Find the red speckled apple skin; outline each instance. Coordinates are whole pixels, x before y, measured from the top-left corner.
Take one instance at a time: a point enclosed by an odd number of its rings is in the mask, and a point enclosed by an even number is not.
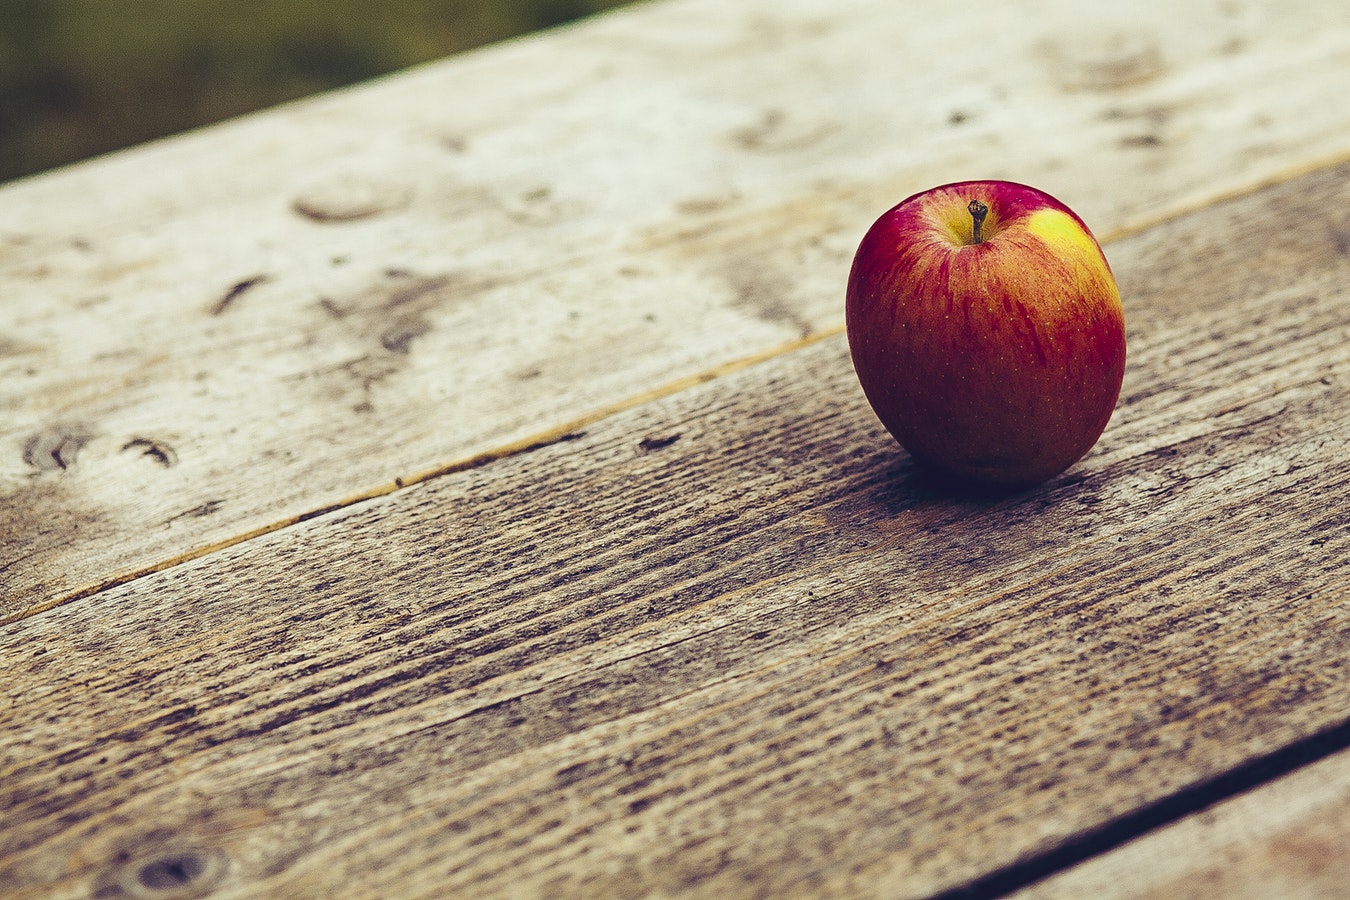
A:
[[[1058,200],[1031,187],[1003,181],[972,181],[941,186],[910,197],[877,219],[857,250],[848,285],[846,307],[848,338],[854,365],[865,394],[885,427],[917,460],[968,480],[1015,487],[1033,485],[1059,474],[1085,455],[1102,434],[1118,400],[1126,359],[1124,314],[1112,272],[1099,246],[1082,220]],[[988,205],[981,243],[973,243],[972,200]]]

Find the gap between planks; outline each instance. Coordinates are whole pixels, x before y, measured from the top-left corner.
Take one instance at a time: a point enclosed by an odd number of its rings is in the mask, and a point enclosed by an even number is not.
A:
[[[1259,503],[1242,502],[1279,485],[1268,485],[1263,466],[1247,467],[1244,463],[1252,450],[1268,450],[1278,445],[1280,425],[1268,426],[1263,440],[1256,442],[1250,451],[1243,448],[1239,435],[1230,434],[1238,429],[1248,430],[1275,417],[1269,414],[1272,397],[1263,389],[1267,381],[1276,379],[1284,384],[1284,392],[1291,403],[1309,400],[1309,392],[1300,388],[1316,384],[1318,374],[1330,372],[1327,365],[1334,361],[1337,372],[1344,372],[1344,344],[1339,342],[1338,331],[1344,326],[1343,309],[1324,297],[1318,308],[1327,314],[1326,321],[1321,324],[1299,314],[1307,305],[1298,305],[1300,284],[1307,289],[1306,294],[1322,296],[1323,287],[1334,284],[1329,279],[1313,279],[1289,286],[1278,273],[1263,272],[1254,260],[1246,275],[1256,274],[1256,279],[1247,278],[1246,283],[1231,277],[1219,284],[1210,284],[1205,279],[1197,279],[1194,293],[1182,287],[1181,279],[1203,274],[1203,268],[1197,269],[1195,263],[1182,263],[1190,258],[1206,259],[1210,252],[1222,249],[1213,233],[1182,226],[1157,236],[1147,236],[1125,256],[1135,260],[1129,270],[1142,279],[1148,289],[1141,291],[1142,302],[1154,314],[1141,320],[1149,331],[1159,331],[1154,341],[1147,341],[1141,346],[1145,357],[1143,371],[1151,376],[1133,386],[1132,400],[1126,405],[1130,413],[1123,421],[1119,421],[1105,452],[1097,460],[1097,466],[1119,466],[1133,460],[1125,470],[1117,469],[1114,479],[1123,494],[1117,496],[1119,511],[1128,512],[1130,504],[1139,501],[1151,505],[1154,489],[1167,486],[1169,479],[1180,478],[1182,484],[1200,485],[1205,478],[1228,472],[1223,490],[1231,497],[1234,487],[1239,489],[1239,495],[1225,507],[1234,514],[1226,525],[1216,525],[1211,530],[1218,532],[1232,529],[1235,522],[1241,525],[1242,534],[1255,535],[1264,519]],[[1090,538],[1089,542],[1074,545],[1083,551],[1077,564],[1058,560],[1037,579],[1016,578],[1021,587],[1004,583],[1020,570],[1009,569],[1007,566],[986,569],[977,565],[969,570],[970,578],[950,584],[953,602],[961,599],[965,614],[963,628],[959,621],[940,629],[949,639],[959,639],[967,649],[944,654],[948,669],[965,667],[962,657],[968,654],[972,659],[987,650],[1002,648],[1006,651],[1000,658],[1006,661],[1004,669],[991,670],[994,673],[986,677],[984,684],[1007,686],[1005,679],[1008,673],[1016,670],[1017,657],[1010,653],[1026,654],[1055,650],[1061,659],[1073,659],[1074,645],[1065,640],[1044,642],[1041,650],[1034,646],[1018,650],[1015,638],[1010,637],[1010,628],[1021,631],[1032,629],[1034,621],[1044,622],[1060,617],[1066,612],[1055,603],[1034,601],[1034,594],[1050,597],[1078,593],[1084,575],[1095,575],[1094,581],[1118,571],[1121,567],[1130,565],[1131,553],[1098,563],[1089,563],[1094,558],[1101,559],[1103,554],[1088,544],[1098,544],[1113,532],[1077,533],[1077,539]],[[835,648],[830,655],[832,662],[817,673],[816,688],[791,707],[794,715],[817,717],[841,702],[841,687],[855,710],[879,686],[910,683],[916,690],[928,690],[926,684],[914,684],[919,675],[906,676],[907,682],[896,682],[897,677],[891,667],[898,661],[907,666],[908,664],[903,662],[912,656],[915,659],[931,659],[923,648],[906,650],[917,640],[927,646],[930,641],[915,637],[914,628],[920,623],[905,623],[898,620],[901,609],[890,609],[888,600],[870,611],[860,610],[850,601],[847,605],[851,631],[831,638],[831,646]],[[570,668],[569,672],[564,672],[565,676],[582,670],[600,673],[610,665],[633,658],[631,622],[616,622],[608,637],[585,634],[592,616],[584,611],[573,617],[570,606],[559,606],[558,609],[538,609],[527,616],[522,610],[521,617],[511,620],[521,627],[514,646],[548,633],[550,643],[538,645],[537,659],[558,657],[556,650],[585,650],[582,669]],[[310,684],[305,692],[280,698],[285,704],[257,705],[243,709],[243,715],[250,718],[236,725],[250,735],[261,721],[272,727],[283,728],[288,723],[307,719],[305,729],[308,736],[294,736],[306,742],[321,734],[336,735],[334,727],[325,729],[323,721],[314,720],[342,706],[346,706],[349,726],[359,717],[365,728],[371,725],[365,718],[370,712],[390,709],[389,703],[367,706],[368,686],[353,684],[350,675],[360,673],[343,673],[330,666],[331,672],[343,676],[318,685]],[[736,737],[758,734],[754,729],[756,717],[752,715],[754,704],[763,705],[758,697],[780,690],[795,692],[801,687],[797,675],[800,653],[791,653],[790,655],[775,654],[776,665],[766,669],[752,654],[745,657],[740,677],[753,682],[740,691],[748,712],[740,720],[724,726],[721,724],[709,725],[706,730],[698,723],[708,723],[709,711],[696,703],[686,704],[685,712],[695,724],[689,725],[687,760],[704,760],[724,746],[730,746]],[[1110,640],[1097,646],[1108,652],[1117,642],[1148,635],[1144,625],[1151,621],[1156,628],[1166,628],[1170,632],[1173,623],[1167,617],[1177,613],[1168,611],[1168,604],[1160,600],[1152,608],[1132,613],[1119,605],[1128,600],[1113,600],[1108,593],[1097,592],[1095,600],[1091,596],[1082,602],[1094,605],[1074,607],[1085,615],[1092,609],[1105,605],[1101,615],[1110,617],[1119,627]],[[727,541],[721,533],[698,539],[705,548],[734,546],[734,553],[722,562],[732,572],[732,567],[741,566],[744,559],[761,584],[771,584],[776,569],[768,565],[760,566],[754,562],[762,552],[764,559],[779,559],[786,550],[763,550],[774,541],[761,545],[754,536],[765,526],[765,519],[754,520],[741,528],[739,548],[735,541]],[[495,677],[509,670],[515,673],[515,687],[525,687],[525,693],[513,692],[511,696],[490,697],[481,694],[463,699],[475,707],[474,714],[483,714],[483,733],[491,732],[493,717],[486,712],[494,708],[504,708],[511,701],[525,696],[538,685],[521,664],[529,664],[529,658],[522,653],[516,660],[486,665],[482,674]],[[1172,539],[1150,528],[1135,524],[1136,543],[1140,549],[1152,553],[1150,571],[1143,572],[1138,583],[1124,586],[1137,594],[1146,583],[1151,588],[1164,586],[1185,575],[1156,551]],[[1258,676],[1266,670],[1259,664],[1264,657],[1255,656],[1252,669],[1235,668],[1231,677],[1205,693],[1203,703],[1196,701],[1197,716],[1217,709],[1229,708],[1237,688],[1268,683]],[[799,359],[803,365],[815,360],[821,372],[828,373],[837,390],[843,391],[851,383],[851,374],[845,371],[847,355],[837,341],[828,355],[804,348],[800,357],[780,358],[776,365],[779,372],[797,372]],[[1278,755],[1280,743],[1273,744],[1264,738],[1250,746],[1258,752],[1236,761],[1226,751],[1209,754],[1209,760],[1222,768],[1197,771],[1198,780],[1174,782],[1170,790],[1150,791],[1156,803],[1192,785],[1209,783],[1205,779],[1212,778],[1215,772],[1242,770],[1252,758],[1259,758],[1263,746],[1269,760],[1270,754]],[[1317,185],[1313,185],[1314,194],[1294,185],[1276,194],[1269,201],[1243,205],[1234,210],[1216,210],[1214,213],[1205,217],[1204,221],[1224,223],[1232,223],[1232,227],[1243,218],[1250,220],[1254,205],[1257,213],[1272,214],[1279,210],[1278,200],[1291,194],[1301,195],[1304,209],[1315,208]],[[606,553],[626,553],[629,535],[611,535],[600,547],[579,553],[568,560],[575,563],[571,571],[563,571],[559,577],[611,570],[603,579],[623,581],[625,571],[613,571],[603,557],[596,559],[592,554],[597,549]],[[795,740],[807,748],[792,758],[803,765],[814,764],[809,754],[818,752],[823,739],[851,733],[842,723],[844,718],[829,719],[828,722],[799,730]],[[1257,582],[1250,575],[1251,568],[1261,566],[1258,554],[1249,554],[1246,558],[1229,553],[1223,564],[1228,567],[1223,578],[1214,583],[1217,588],[1226,585],[1232,590],[1251,589],[1252,585],[1265,582]],[[841,431],[835,430],[831,434],[798,424],[793,431],[765,431],[759,428],[738,432],[753,443],[740,443],[741,447],[754,447],[757,453],[767,453],[764,435],[817,434],[817,450],[840,442]],[[1259,249],[1261,234],[1248,225],[1249,239],[1230,246],[1207,262],[1216,272],[1224,272],[1226,270],[1233,271],[1233,262],[1250,256]],[[1281,253],[1300,246],[1312,260],[1316,249],[1310,239],[1328,240],[1317,229],[1317,224],[1304,215],[1301,227],[1291,238],[1276,242],[1272,252]],[[412,715],[412,704],[429,696],[426,692],[403,695],[389,699],[396,702],[395,707],[407,714],[403,724],[415,728],[399,735],[400,739],[426,731],[429,741],[436,737],[421,714]],[[1210,317],[1223,310],[1246,311],[1248,316],[1230,329],[1207,341],[1194,339]],[[569,480],[568,472],[555,471],[531,472],[518,456],[512,466],[518,476],[516,483],[534,484],[539,477],[547,494],[548,485],[565,485]],[[539,593],[539,588],[562,583],[550,581],[547,584],[521,579],[530,575],[532,570],[508,578],[509,566],[498,572],[505,590],[509,589],[513,598]],[[137,729],[157,728],[165,716],[175,715],[172,696],[157,698],[160,706],[151,708],[155,700],[139,706],[147,714],[135,722]],[[857,558],[851,540],[839,537],[829,550],[804,557],[818,560],[848,560],[845,569],[853,566]],[[1234,617],[1226,646],[1231,651],[1264,634],[1248,630],[1242,617]],[[850,497],[858,496],[856,492],[837,494],[827,491],[818,493],[809,506],[797,505],[799,509],[815,508],[824,510],[834,508],[835,503],[847,508]],[[1222,541],[1194,541],[1185,559],[1190,560],[1191,570],[1197,565],[1206,567],[1205,552],[1224,548]],[[1287,335],[1265,326],[1285,316],[1302,337],[1296,345],[1300,355],[1291,356],[1292,350],[1286,349]],[[1160,452],[1187,443],[1190,448],[1182,447],[1179,459],[1191,461],[1191,469],[1179,473],[1170,472],[1166,463],[1157,460],[1169,456]],[[1313,457],[1314,448],[1307,440],[1302,440],[1302,449],[1292,457],[1282,457],[1287,472],[1296,472]],[[1341,728],[1343,712],[1337,706],[1323,706],[1320,717],[1314,716],[1314,722],[1319,720],[1324,734],[1329,729]],[[598,676],[574,688],[570,695],[564,689],[555,692],[561,700],[590,695],[589,684],[628,684],[628,681],[610,679],[608,682]],[[1207,415],[1197,417],[1194,408],[1188,412],[1178,411],[1176,400],[1194,392],[1209,396],[1198,411],[1208,411]],[[547,777],[551,761],[557,758],[559,766],[566,762],[576,763],[578,750],[557,753],[550,751],[547,758],[538,764],[536,773]],[[671,576],[665,576],[657,583],[660,595],[673,596],[684,590],[683,573],[672,573],[682,580],[672,580]],[[598,719],[584,726],[588,728],[630,729],[634,722],[622,716],[614,719]],[[1275,715],[1274,700],[1253,701],[1254,710],[1270,717],[1264,724],[1278,726],[1283,719]],[[1132,691],[1147,690],[1147,685],[1139,679],[1163,670],[1141,661],[1131,680],[1137,685]],[[839,421],[837,414],[830,408],[824,406],[830,400],[819,398],[813,414],[815,422]],[[407,668],[407,678],[435,686],[453,687],[451,682],[430,682],[431,671],[423,672],[420,668]],[[1206,620],[1222,621],[1197,611],[1191,615],[1196,620],[1187,632],[1193,636],[1206,634],[1211,630],[1203,627]],[[871,656],[858,656],[862,650],[875,653],[878,663],[885,662],[886,669],[869,674],[865,666],[856,663]],[[717,622],[707,619],[693,625],[704,630],[683,637],[685,641],[692,639],[702,639],[716,630]],[[688,409],[703,409],[703,404],[698,401],[699,391],[679,393],[673,399],[675,402],[683,401]],[[433,692],[443,716],[440,727],[465,717],[447,717],[455,711],[447,707],[439,688]],[[620,789],[641,787],[644,792],[636,798],[645,803],[655,796],[646,790],[647,782],[619,783],[618,795],[627,796],[628,791]],[[711,683],[706,678],[719,676],[710,670],[704,674],[701,668],[690,669],[689,684],[701,684],[706,688]],[[743,757],[743,765],[760,774],[769,760],[753,753]],[[867,413],[859,398],[853,395],[849,404],[855,429]],[[661,519],[653,526],[681,517],[686,510],[678,504],[660,511]],[[1334,589],[1325,595],[1326,605],[1333,608],[1345,601],[1344,589]],[[1175,308],[1178,313],[1187,312],[1193,317],[1171,323],[1170,327],[1163,327],[1168,316],[1159,313]],[[557,463],[583,454],[572,454],[559,446],[546,451]],[[1307,734],[1285,732],[1283,746],[1297,745],[1309,739]],[[927,738],[917,737],[913,749],[921,760],[931,749]],[[1304,485],[1304,496],[1311,496],[1306,489],[1315,475],[1294,476],[1302,480],[1294,484],[1285,483],[1281,491],[1291,490],[1294,486]],[[939,672],[925,677],[936,678],[932,696],[940,696],[952,682],[943,682]],[[880,529],[880,536],[863,531],[855,532],[870,539],[879,537],[883,542],[895,538],[894,530]],[[502,620],[483,622],[477,631],[482,636],[493,634]],[[1264,647],[1278,649],[1281,639],[1278,630],[1262,639]],[[1246,410],[1241,422],[1213,421],[1238,409]],[[295,743],[287,743],[286,766],[295,766],[298,762]],[[435,835],[440,825],[433,821],[429,826],[423,821],[416,836]],[[926,625],[946,618],[946,609],[934,608],[927,615]],[[486,659],[501,652],[488,644],[480,637],[481,659]],[[198,682],[182,685],[180,700],[192,700]],[[1171,511],[1182,509],[1189,502],[1186,495],[1178,494],[1171,499]],[[1024,523],[1041,519],[1040,512],[1029,505],[1023,510]],[[1169,759],[1165,752],[1160,756],[1147,750],[1152,744],[1141,744],[1137,749],[1145,754],[1144,759]],[[341,535],[348,530],[342,522],[329,522],[328,529],[344,542]],[[649,654],[674,644],[669,633],[661,637],[661,643],[648,648]],[[1170,368],[1173,373],[1186,370],[1164,365],[1164,360],[1181,367],[1190,367],[1188,377],[1166,377]],[[774,404],[783,410],[787,420],[797,422],[796,406]],[[952,545],[956,557],[977,556],[963,552],[975,548],[961,544]],[[1259,308],[1248,309],[1247,301],[1267,294],[1271,295]],[[680,614],[678,610],[668,610],[659,622],[663,632],[671,622],[670,616]],[[608,662],[594,652],[604,643],[614,655]],[[444,623],[431,622],[428,628],[422,628],[423,637],[435,634]],[[257,677],[277,681],[273,667],[258,671]],[[967,588],[978,587],[983,597],[971,597],[973,606],[966,602]],[[1341,183],[1338,172],[1323,181],[1323,189]],[[482,522],[480,534],[488,534],[494,529],[494,519]],[[1062,711],[1051,719],[1067,722],[1068,717],[1064,712],[1070,708],[1054,703]],[[359,750],[361,741],[352,742],[349,735],[344,744],[348,751]],[[788,538],[797,532],[790,525],[774,533]],[[386,836],[390,820],[370,826]],[[449,569],[453,578],[454,562],[436,561],[436,568]],[[1211,456],[1205,448],[1213,449],[1218,454],[1214,469],[1205,460]],[[485,681],[466,681],[462,690],[472,691]],[[981,635],[978,645],[963,643],[971,640],[967,632],[978,632]],[[1047,542],[1037,536],[1038,545],[1049,549],[1059,546],[1057,542]],[[241,639],[256,647],[259,635],[252,633]],[[1201,423],[1207,430],[1196,436],[1188,426]],[[590,582],[576,589],[578,599],[590,591]],[[722,589],[739,593],[735,579],[722,586]],[[269,580],[263,576],[250,572],[245,579],[257,579],[261,585]],[[1182,296],[1194,302],[1185,307],[1172,306]],[[691,650],[689,653],[683,654],[685,660],[700,660],[700,653]],[[1331,406],[1325,402],[1315,408],[1322,411],[1318,415],[1327,416]],[[625,439],[631,439],[641,432],[639,429],[626,428]],[[364,656],[364,652],[375,648],[354,647],[351,651],[355,656]],[[1309,554],[1320,552],[1303,550],[1298,558],[1306,562],[1313,558]],[[731,592],[722,594],[729,604],[741,602]],[[1293,433],[1304,438],[1317,433],[1304,428]],[[886,476],[887,470],[871,468],[873,478]],[[1170,258],[1181,266],[1177,272],[1164,265]],[[1297,617],[1284,614],[1281,620],[1297,626]],[[1116,807],[1127,820],[1135,809]],[[435,490],[449,490],[454,488],[454,478]],[[454,542],[451,538],[441,537],[441,547],[453,546]],[[746,631],[758,627],[752,620],[741,623]],[[70,749],[63,744],[53,744],[50,749],[54,752]],[[1027,527],[1033,534],[1043,527],[1044,521]],[[1238,572],[1238,585],[1223,580]],[[742,392],[740,404],[756,405]],[[1178,661],[1183,662],[1195,655],[1179,652]],[[665,698],[670,703],[685,695],[672,693]],[[834,477],[841,470],[830,466],[826,477]],[[932,635],[931,644],[935,645],[943,640],[942,634]],[[863,647],[853,646],[855,637],[864,636]],[[660,717],[653,713],[650,727],[657,728]],[[1097,665],[1103,669],[1114,665],[1108,658]],[[581,764],[587,763],[592,754],[581,752]],[[1248,401],[1237,406],[1233,402],[1235,397],[1245,397]],[[388,732],[379,735],[380,743],[388,742],[390,735]],[[774,522],[789,521],[778,513],[772,516]],[[711,662],[721,658],[711,653],[714,641],[708,647]],[[979,712],[978,705],[965,707],[972,715]],[[1177,698],[1189,698],[1194,694],[1173,692]],[[1160,721],[1155,727],[1160,732],[1170,719]],[[925,695],[915,695],[917,703],[926,704]],[[533,623],[527,630],[520,622],[528,618]],[[1241,353],[1225,353],[1221,350],[1243,348]],[[538,572],[554,570],[541,562]],[[364,839],[362,832],[355,832],[352,841]],[[815,654],[818,644],[814,638],[809,649]],[[868,440],[881,439],[878,428]],[[555,630],[552,626],[556,622],[570,627]],[[296,576],[298,585],[306,580],[303,573]],[[1268,607],[1263,614],[1278,612],[1279,608]],[[1299,424],[1299,414],[1290,419],[1291,425]],[[811,586],[816,579],[805,579],[803,587]],[[620,635],[624,636],[623,646],[613,642]],[[312,705],[312,710],[305,710],[300,699]],[[1248,733],[1239,729],[1233,736],[1239,738]],[[1186,766],[1189,771],[1196,771],[1198,762]],[[1285,511],[1285,523],[1296,513]],[[1131,657],[1142,660],[1147,654],[1131,654]],[[491,476],[480,476],[485,483],[493,481]],[[977,534],[984,523],[973,523]],[[615,594],[614,599],[626,602],[625,596]],[[1291,599],[1281,605],[1285,607],[1296,605]],[[766,602],[760,611],[761,614],[771,608]],[[1344,480],[1335,485],[1340,490],[1347,484]],[[1319,396],[1324,392],[1312,387],[1312,393]],[[315,696],[315,689],[327,692],[322,696]],[[679,774],[675,769],[667,772],[673,778]],[[217,592],[228,585],[217,582]],[[885,629],[878,627],[882,622],[892,623]],[[841,614],[846,608],[842,602],[837,607]],[[725,455],[725,447],[716,452],[719,457]],[[1004,608],[1010,602],[1021,609]],[[967,881],[967,885],[979,885],[982,881]],[[283,563],[274,560],[272,571]],[[1040,582],[1042,587],[1031,588],[1026,586]],[[706,598],[692,598],[695,603],[702,603]],[[580,705],[565,707],[579,712]],[[861,739],[862,733],[852,733],[850,736]],[[1060,523],[1068,529],[1069,518]],[[773,603],[790,598],[785,594]],[[948,718],[954,723],[969,720]],[[892,563],[878,562],[875,565],[890,566]],[[1154,616],[1151,619],[1145,617],[1151,609]],[[1287,258],[1292,265],[1299,257]],[[950,704],[964,703],[959,697]],[[785,649],[802,651],[803,646]],[[271,765],[275,766],[282,762],[272,759]],[[605,607],[612,613],[618,606]],[[170,659],[161,664],[172,667]],[[813,452],[810,448],[802,452],[808,455]],[[255,593],[266,593],[260,586]],[[676,452],[688,446],[682,443]],[[1197,521],[1196,515],[1190,517],[1192,523]],[[420,651],[429,654],[432,647]],[[304,541],[304,534],[294,536]],[[1261,611],[1249,610],[1251,616]],[[284,719],[277,719],[284,709]],[[566,637],[562,631],[574,632]],[[364,836],[368,837],[372,832],[367,829]],[[1152,305],[1148,305],[1148,298],[1153,297]],[[1024,761],[1033,757],[1023,754]],[[1100,833],[1089,829],[1086,834]],[[641,416],[646,410],[635,410]],[[576,558],[584,558],[584,562],[576,562]],[[688,607],[687,612],[692,612],[695,606]],[[220,707],[220,711],[228,711],[228,707]],[[594,791],[586,800],[597,795]],[[621,805],[622,799],[612,801]],[[267,648],[260,649],[258,652],[265,653]],[[1308,686],[1316,689],[1316,682]],[[349,699],[343,692],[351,692]],[[865,486],[859,486],[858,491],[863,491]],[[492,505],[489,497],[484,502]],[[148,586],[146,592],[156,589]],[[1239,288],[1239,284],[1246,284],[1245,288]],[[455,662],[455,666],[468,664]],[[235,582],[237,587],[245,582]],[[787,410],[794,410],[789,417]],[[1143,265],[1144,261],[1155,265]],[[539,515],[547,513],[547,507]],[[790,627],[790,619],[784,627]],[[1022,601],[1017,600],[1017,597],[1022,596]]]
[[[0,626],[10,624],[72,602],[91,597],[120,586],[325,515],[331,514],[432,480],[476,468],[571,439],[578,432],[608,418],[721,377],[791,353],[802,348],[834,337],[845,331],[842,321],[799,339],[680,378],[630,396],[550,428],[482,452],[393,479],[334,502],[260,526],[222,540],[210,542],[150,565],[126,571],[84,588],[0,618]],[[1163,214],[1143,218],[1102,232],[1098,237],[1104,248],[1124,239],[1196,213],[1208,207],[1252,195],[1285,182],[1350,163],[1350,153],[1339,153],[1288,167],[1277,174],[1250,184],[1187,198]],[[844,292],[840,285],[840,305]]]
[[[1204,812],[1226,801],[1350,749],[1350,719],[1194,785],[1185,788],[1113,820],[1047,851],[990,873],[966,884],[936,894],[929,900],[960,900],[1008,895],[1035,886],[1094,858],[1103,856],[1145,836]]]

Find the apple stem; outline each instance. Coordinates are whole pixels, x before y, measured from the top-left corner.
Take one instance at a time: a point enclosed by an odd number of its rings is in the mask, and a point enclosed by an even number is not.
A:
[[[973,220],[973,235],[972,244],[977,245],[983,242],[983,238],[981,234],[982,225],[989,211],[989,207],[984,203],[978,199],[972,199],[967,208]]]

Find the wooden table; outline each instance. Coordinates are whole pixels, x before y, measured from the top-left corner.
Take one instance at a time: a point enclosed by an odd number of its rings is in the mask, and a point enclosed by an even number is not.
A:
[[[13,897],[559,897],[1288,896],[1350,893],[1350,177],[1350,6],[1339,0],[1140,1],[1089,14],[1080,3],[962,4],[877,0],[654,3],[21,182],[0,193],[0,896]],[[954,496],[929,482],[879,427],[856,385],[841,328],[843,285],[854,248],[872,218],[910,192],[972,176],[1036,183],[1077,209],[1102,238],[1124,294],[1131,356],[1119,408],[1098,447],[1064,476],[1012,498]]]

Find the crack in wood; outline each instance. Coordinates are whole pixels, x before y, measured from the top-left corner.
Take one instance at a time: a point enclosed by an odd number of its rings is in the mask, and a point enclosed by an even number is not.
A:
[[[89,435],[81,431],[56,430],[32,435],[25,444],[23,458],[28,465],[43,471],[64,471],[74,465],[80,452],[90,439]]]
[[[136,437],[129,441],[122,446],[122,451],[140,450],[143,456],[148,457],[165,468],[170,468],[177,464],[177,455],[173,447],[164,442],[153,439]]]
[[[219,316],[226,312],[238,299],[243,294],[254,287],[270,280],[270,276],[261,274],[240,281],[229,288],[215,304],[211,311],[211,316]]]

